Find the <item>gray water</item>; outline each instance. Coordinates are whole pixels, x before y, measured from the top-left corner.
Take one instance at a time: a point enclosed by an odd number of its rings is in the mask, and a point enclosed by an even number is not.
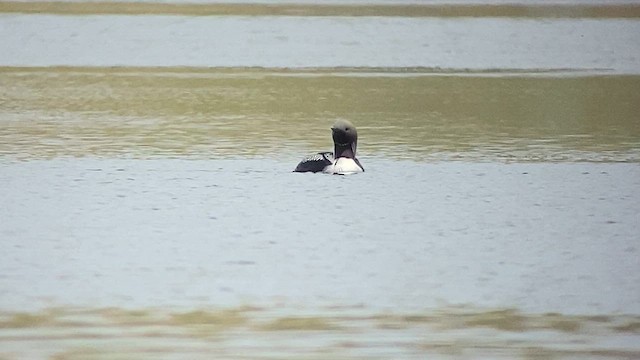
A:
[[[640,217],[640,21],[608,17],[606,6],[588,17],[392,17],[377,7],[375,16],[290,16],[251,15],[251,5],[232,8],[246,15],[187,16],[193,9],[184,4],[175,14],[153,15],[159,5],[128,10],[116,3],[100,8],[83,3],[38,14],[7,11],[0,15],[0,161],[0,353],[1,359],[366,359],[513,359],[631,359],[640,357],[640,271],[638,225]],[[331,150],[330,126],[338,117],[352,120],[359,129],[358,155],[367,172],[351,176],[291,173],[299,159],[310,153]],[[280,11],[300,10],[283,4]]]
[[[291,173],[292,159],[234,159],[220,160],[63,158],[45,160],[3,161],[0,179],[3,185],[0,232],[4,249],[0,270],[1,343],[4,357],[78,359],[112,357],[139,358],[231,358],[347,358],[527,358],[533,356],[560,358],[633,358],[639,353],[637,327],[640,309],[637,228],[639,212],[640,167],[634,163],[517,163],[419,162],[362,156],[367,172],[353,177]]]
[[[569,164],[420,163],[363,157],[367,172],[361,176],[338,177],[290,173],[293,161],[255,160],[127,160],[86,158],[4,163],[1,178],[4,187],[1,231],[11,255],[2,260],[2,308],[28,308],[59,305],[147,307],[159,304],[190,305],[269,304],[276,301],[307,305],[362,304],[376,309],[417,310],[442,304],[472,304],[483,307],[514,307],[531,312],[552,312],[578,314],[640,312],[640,273],[632,270],[638,268],[637,223],[639,211],[640,169],[636,164]]]
[[[231,16],[215,17],[94,15],[80,16],[37,15],[0,15],[0,65],[11,66],[163,66],[212,67],[422,67],[464,70],[475,70],[582,71],[593,73],[638,74],[640,67],[640,23],[633,19],[522,19],[500,18],[441,18],[361,17]]]

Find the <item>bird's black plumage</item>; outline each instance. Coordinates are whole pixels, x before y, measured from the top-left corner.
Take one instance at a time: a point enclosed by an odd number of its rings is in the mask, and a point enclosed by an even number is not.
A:
[[[333,153],[329,152],[322,152],[310,156],[303,159],[295,168],[294,172],[320,172],[333,163]]]

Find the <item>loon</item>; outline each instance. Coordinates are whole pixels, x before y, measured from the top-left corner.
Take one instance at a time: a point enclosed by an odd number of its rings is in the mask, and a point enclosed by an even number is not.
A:
[[[365,170],[356,157],[357,137],[357,132],[355,127],[351,122],[341,119],[336,121],[331,128],[334,145],[334,152],[323,152],[312,155],[303,159],[295,168],[294,172],[319,172],[342,175],[361,172]]]

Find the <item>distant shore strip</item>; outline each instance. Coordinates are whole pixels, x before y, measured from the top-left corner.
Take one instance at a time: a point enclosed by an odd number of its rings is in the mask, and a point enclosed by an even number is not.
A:
[[[184,3],[97,2],[45,2],[0,2],[0,13],[83,15],[145,15],[242,16],[387,16],[410,17],[494,17],[549,18],[640,18],[640,3],[628,4],[593,5],[589,4],[551,4],[547,5],[507,4],[367,4],[360,5],[348,4],[316,4],[210,3],[206,4]]]
[[[329,67],[263,67],[259,66],[237,67],[203,67],[181,66],[59,66],[0,66],[0,73],[19,73],[23,72],[34,73],[44,72],[69,73],[87,73],[134,74],[145,73],[152,74],[156,73],[175,74],[200,74],[204,75],[219,74],[255,74],[262,75],[266,74],[281,75],[318,75],[322,76],[331,75],[355,75],[380,74],[417,76],[422,75],[451,75],[504,76],[509,75],[518,76],[546,75],[553,76],[571,75],[578,76],[640,76],[634,73],[621,73],[609,68],[474,68],[456,68],[424,67],[420,66],[410,67],[351,67],[347,66]]]

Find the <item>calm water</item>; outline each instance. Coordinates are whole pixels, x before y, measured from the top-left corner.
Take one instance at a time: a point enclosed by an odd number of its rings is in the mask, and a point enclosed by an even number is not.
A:
[[[640,358],[640,271],[638,225],[640,218],[640,22],[634,18],[566,18],[342,16],[263,16],[105,15],[103,9],[90,15],[0,14],[0,204],[0,359],[210,359],[323,359]],[[337,117],[351,120],[359,127],[359,156],[367,172],[352,177],[290,173],[301,156],[331,149],[330,126]]]
[[[485,17],[481,18],[416,18],[381,16],[377,17],[287,16],[158,16],[88,15],[80,16],[0,14],[0,35],[4,40],[0,45],[0,64],[14,66],[177,66],[204,67],[424,67],[463,70],[510,70],[549,71],[568,70],[576,72],[638,74],[640,59],[640,22],[635,19],[534,19]]]

